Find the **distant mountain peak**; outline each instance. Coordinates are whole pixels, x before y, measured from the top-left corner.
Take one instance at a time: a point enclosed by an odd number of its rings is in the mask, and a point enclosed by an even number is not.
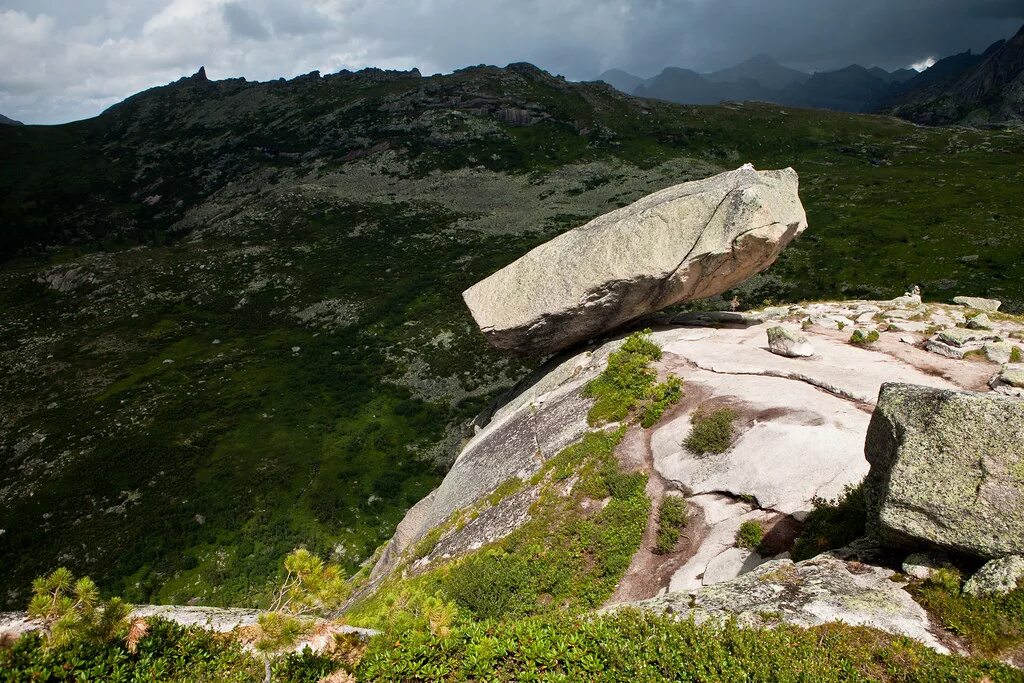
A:
[[[201,82],[208,82],[209,80],[205,70],[205,66],[200,66],[197,72],[190,77],[190,80]]]
[[[15,120],[0,114],[0,124],[11,125],[19,126],[24,125],[22,122]]]

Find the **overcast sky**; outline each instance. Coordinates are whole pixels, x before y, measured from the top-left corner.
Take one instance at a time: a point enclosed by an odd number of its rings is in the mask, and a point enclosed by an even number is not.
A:
[[[204,64],[211,79],[241,76],[257,80],[367,66],[418,68],[426,75],[480,63],[503,65],[525,60],[575,80],[592,78],[608,68],[621,68],[646,77],[670,65],[705,71],[726,67],[759,53],[768,53],[786,65],[809,71],[830,69],[856,63],[894,68],[969,49],[981,50],[996,39],[1012,36],[1024,21],[1024,0],[98,0],[0,0],[0,113],[28,123],[54,123],[90,117],[134,92],[188,75]]]

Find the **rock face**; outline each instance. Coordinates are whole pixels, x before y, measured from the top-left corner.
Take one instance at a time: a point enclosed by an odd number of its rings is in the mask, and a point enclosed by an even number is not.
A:
[[[966,306],[973,309],[985,312],[997,312],[1001,305],[1001,301],[993,299],[989,299],[977,297],[962,296],[958,296],[953,299],[954,303]]]
[[[735,617],[741,625],[762,626],[779,620],[805,627],[840,621],[853,625],[863,625],[916,639],[939,651],[947,651],[931,633],[927,614],[902,587],[890,580],[891,570],[856,563],[852,564],[828,555],[823,555],[797,564],[789,560],[770,561],[735,579],[702,588],[695,593],[672,593],[635,604],[639,608],[676,614],[684,618],[692,616],[698,621]]]
[[[749,164],[737,170],[667,188],[556,237],[465,291],[463,296],[473,316],[490,343],[500,349],[527,355],[548,354],[591,338],[641,316],[681,302],[710,297],[731,288],[772,264],[788,243],[806,227],[806,217],[798,195],[798,176],[792,169],[757,172]]]
[[[1013,398],[903,384],[883,384],[867,433],[864,451],[871,468],[866,481],[869,532],[885,544],[910,547],[927,544],[989,558],[1024,553],[1024,403]]]
[[[1015,555],[996,559],[988,562],[965,583],[963,590],[966,594],[978,596],[996,594],[1004,594],[1016,589],[1024,578],[1024,557]]]
[[[772,353],[786,357],[808,357],[814,355],[814,349],[804,335],[793,332],[781,326],[775,326],[767,330],[769,349]]]

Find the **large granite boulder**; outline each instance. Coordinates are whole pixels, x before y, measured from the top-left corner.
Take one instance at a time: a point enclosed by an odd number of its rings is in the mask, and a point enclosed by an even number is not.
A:
[[[964,585],[963,592],[969,595],[979,596],[1008,593],[1018,588],[1024,580],[1024,556],[1014,555],[991,560],[978,570]]]
[[[1001,396],[939,389],[915,385],[883,383],[867,433],[864,453],[870,465],[866,486],[869,532],[881,542],[899,547],[934,546],[988,558],[1024,553],[1024,402]]]
[[[792,358],[813,356],[815,352],[813,347],[804,335],[792,331],[782,326],[774,326],[767,330],[769,349],[774,354]]]
[[[793,169],[758,171],[748,164],[740,169],[661,190],[550,240],[462,293],[465,301],[488,341],[497,348],[527,355],[548,354],[596,336],[636,318],[681,302],[711,297],[737,285],[772,264],[788,243],[806,227],[806,216],[798,195],[798,176]]]

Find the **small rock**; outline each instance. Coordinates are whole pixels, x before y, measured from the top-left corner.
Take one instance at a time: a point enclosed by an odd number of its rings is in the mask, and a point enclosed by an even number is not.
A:
[[[1004,365],[1001,369],[999,373],[995,375],[989,383],[990,388],[1000,393],[1012,396],[1024,397],[1024,364],[1018,363]]]
[[[813,356],[815,352],[813,347],[804,335],[786,329],[780,326],[768,328],[767,334],[770,351],[775,354],[792,358]]]
[[[292,346],[291,349],[292,353],[298,353],[301,349],[301,347],[297,346]]]
[[[983,349],[984,354],[987,360],[994,363],[1004,364],[1011,362],[1014,347],[1011,343],[1003,341],[999,342],[991,342],[984,344]]]
[[[968,318],[966,324],[968,328],[976,330],[993,330],[993,323],[985,313],[982,313],[975,316]]]
[[[982,330],[971,330],[955,327],[940,331],[936,336],[937,340],[941,341],[947,344],[961,347],[972,341],[981,341],[994,338],[994,335],[988,334]]]
[[[973,575],[965,584],[963,590],[965,594],[977,596],[996,594],[1004,594],[1016,589],[1024,578],[1024,556],[1014,555],[991,560],[987,563]]]
[[[997,312],[1001,305],[999,300],[965,296],[958,296],[953,299],[954,303],[978,310],[988,312]]]
[[[949,558],[945,553],[937,552],[926,552],[909,554],[902,564],[902,570],[906,575],[922,580],[930,578],[938,569],[945,568],[949,568],[953,566]]]
[[[175,363],[173,359],[165,359],[161,362],[166,365]]]

